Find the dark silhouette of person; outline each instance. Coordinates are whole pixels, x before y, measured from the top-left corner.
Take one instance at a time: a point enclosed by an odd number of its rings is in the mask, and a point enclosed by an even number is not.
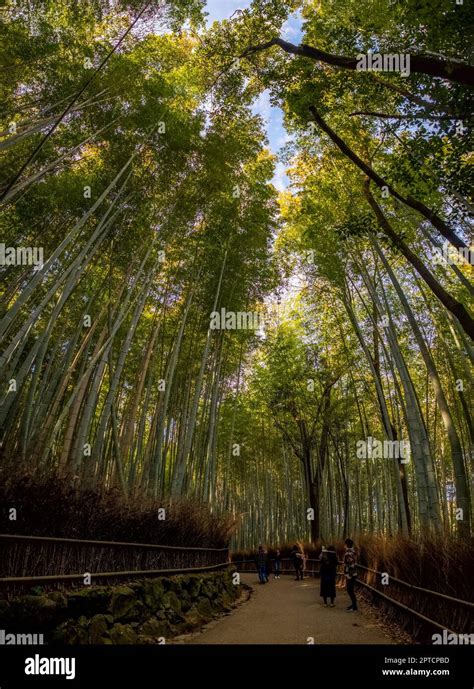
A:
[[[352,604],[347,607],[347,611],[351,612],[358,610],[355,592],[355,584],[357,577],[357,556],[354,547],[354,542],[349,538],[345,540],[344,568],[344,572],[346,579],[346,588]]]
[[[336,595],[336,581],[338,560],[335,547],[331,545],[326,549],[323,547],[320,557],[320,595],[323,599],[325,608],[328,604],[326,599],[330,598],[330,607],[334,607],[334,602]]]
[[[298,545],[294,545],[291,551],[291,558],[295,567],[296,579],[297,580],[303,579],[303,563],[304,565],[303,554]]]
[[[280,578],[281,568],[281,554],[279,549],[277,549],[276,552],[274,560],[274,576],[275,580]]]
[[[269,581],[269,577],[271,569],[270,557],[269,556],[268,550],[264,547],[265,559],[265,575],[266,583],[270,582]]]
[[[260,584],[264,584],[268,581],[267,572],[267,554],[262,545],[260,545],[257,552],[256,557],[256,561],[258,573]]]

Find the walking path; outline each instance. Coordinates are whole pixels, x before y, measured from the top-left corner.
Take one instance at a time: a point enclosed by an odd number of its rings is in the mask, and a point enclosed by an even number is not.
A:
[[[241,580],[255,589],[249,601],[241,605],[229,615],[207,625],[201,633],[194,634],[186,639],[185,643],[196,644],[307,644],[309,636],[313,638],[315,644],[391,644],[395,643],[375,622],[372,615],[367,615],[368,609],[364,603],[360,611],[348,613],[346,610],[349,600],[345,590],[337,590],[336,608],[325,608],[319,594],[319,580],[311,577],[298,582],[290,575],[283,576],[278,580],[271,579],[269,583],[260,585],[256,574],[241,574]]]

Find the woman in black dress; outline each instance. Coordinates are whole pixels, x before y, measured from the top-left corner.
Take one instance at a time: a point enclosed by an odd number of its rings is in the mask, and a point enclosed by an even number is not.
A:
[[[326,599],[330,598],[330,607],[334,607],[334,600],[336,596],[336,581],[338,560],[334,546],[328,546],[327,550],[323,548],[320,558],[320,595],[323,599],[325,608],[328,604]]]

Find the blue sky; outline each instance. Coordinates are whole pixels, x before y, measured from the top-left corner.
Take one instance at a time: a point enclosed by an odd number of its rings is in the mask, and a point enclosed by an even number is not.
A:
[[[253,106],[253,111],[261,116],[264,121],[270,148],[276,155],[289,139],[283,124],[283,114],[281,109],[271,105],[268,92],[263,92]],[[246,9],[250,4],[250,0],[207,0],[206,9],[209,15],[207,19],[208,24],[228,18],[238,9]],[[295,14],[282,26],[281,36],[292,42],[299,43],[301,39],[301,19]],[[285,164],[279,160],[276,166],[275,175],[273,181],[278,190],[284,190],[288,184],[288,179],[285,173]]]
[[[223,19],[229,18],[237,9],[244,9],[250,5],[250,0],[208,0],[206,4],[206,10],[209,14],[208,20],[208,24],[214,21],[220,21]]]

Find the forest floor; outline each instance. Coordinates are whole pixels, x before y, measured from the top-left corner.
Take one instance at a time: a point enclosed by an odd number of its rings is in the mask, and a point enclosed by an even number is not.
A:
[[[344,589],[338,589],[334,608],[324,607],[319,592],[319,580],[310,577],[297,582],[292,575],[286,575],[277,580],[271,578],[268,584],[260,585],[256,574],[241,574],[241,582],[254,589],[248,601],[238,606],[232,613],[210,623],[199,632],[176,639],[173,643],[206,644],[308,644],[311,636],[315,644],[397,644],[396,640],[387,634],[367,604],[360,599],[359,612],[346,612],[349,599]]]

